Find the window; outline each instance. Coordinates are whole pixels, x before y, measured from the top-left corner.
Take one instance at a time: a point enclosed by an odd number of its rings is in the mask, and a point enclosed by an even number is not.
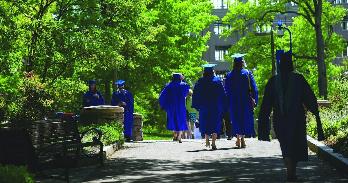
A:
[[[261,25],[257,25],[255,28],[255,31],[258,33],[267,33],[271,32],[271,25],[265,25],[259,26]]]
[[[224,30],[228,30],[232,27],[230,25],[219,23],[221,22],[216,22],[218,23],[214,23],[214,34],[217,35],[221,35]]]
[[[348,30],[348,20],[344,20],[343,22],[342,20],[341,26],[343,30]]]
[[[228,48],[223,47],[219,47],[215,49],[215,61],[224,61],[224,55],[228,54]]]
[[[228,0],[212,0],[212,2],[215,10],[216,9],[228,9]]]
[[[260,5],[259,4],[259,0],[249,0],[247,1],[256,6]]]
[[[348,57],[348,43],[347,41],[345,49],[342,51],[342,57]]]
[[[332,3],[337,4],[347,4],[348,2],[348,0],[334,0],[334,2]]]

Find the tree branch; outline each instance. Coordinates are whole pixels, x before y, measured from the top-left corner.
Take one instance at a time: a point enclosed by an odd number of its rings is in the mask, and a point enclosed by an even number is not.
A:
[[[291,13],[299,15],[303,17],[314,27],[315,25],[309,14],[305,14],[295,11],[286,11],[274,10],[271,10],[267,11],[263,14],[259,20],[263,20],[266,15],[266,14],[271,13],[278,13],[282,14]]]
[[[305,4],[307,8],[312,14],[314,17],[315,13],[315,9],[314,11],[311,6],[308,2],[309,1],[304,1]]]
[[[293,52],[293,56],[298,59],[302,59],[313,60],[317,60],[317,57],[315,56],[302,55],[298,55],[294,53]]]
[[[309,10],[305,8],[304,9],[304,10],[306,14],[307,15],[303,17],[313,26],[314,28],[315,26],[315,24],[310,15],[310,12],[308,12]]]
[[[315,12],[317,11],[316,8],[317,9],[319,2],[318,4],[318,0],[313,0],[313,3],[315,8]]]

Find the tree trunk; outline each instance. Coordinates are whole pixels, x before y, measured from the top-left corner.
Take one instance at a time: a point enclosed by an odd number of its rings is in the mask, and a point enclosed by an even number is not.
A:
[[[109,79],[105,79],[104,83],[105,85],[105,95],[104,100],[105,98],[105,104],[110,104],[111,100],[111,88],[110,81]]]
[[[315,30],[316,34],[317,52],[317,57],[318,75],[318,79],[319,95],[325,97],[323,98],[327,99],[327,77],[325,59],[325,45],[323,37],[321,25],[322,15],[322,0],[318,0],[317,2],[318,2],[315,13],[315,26],[316,24]]]

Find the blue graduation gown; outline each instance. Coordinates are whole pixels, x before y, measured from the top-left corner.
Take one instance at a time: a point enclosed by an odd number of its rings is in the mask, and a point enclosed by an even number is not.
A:
[[[134,100],[133,96],[130,91],[124,90],[120,90],[113,92],[112,96],[111,105],[116,106],[117,104],[118,106],[120,102],[125,102],[126,104],[126,106],[124,108],[124,134],[125,136],[130,138],[132,137],[132,133],[134,118],[133,119],[134,107]]]
[[[199,111],[199,128],[201,133],[204,134],[220,133],[221,131],[223,113],[225,109],[225,99],[226,97],[224,87],[220,78],[215,76],[211,77],[203,77],[199,79],[195,85],[192,98],[192,107]]]
[[[185,98],[187,95],[189,91],[190,86],[184,82],[178,81],[172,81],[165,86],[160,95],[159,100],[159,101],[161,108],[165,110],[167,114],[167,129],[173,131],[181,131],[188,130],[187,124],[186,121],[186,113]]]
[[[245,135],[249,137],[255,137],[254,122],[254,116],[253,108],[250,96],[250,87],[251,89],[251,96],[255,99],[256,105],[258,101],[258,90],[254,79],[252,73],[245,69],[240,70],[233,70],[227,75],[226,80],[226,88],[228,107],[229,107],[232,126],[232,135]]]
[[[268,82],[265,88],[264,95],[259,114],[258,127],[258,138],[261,140],[270,140],[269,134],[270,134],[270,115],[273,110],[273,126],[277,137],[279,141],[283,157],[288,157],[296,161],[304,161],[308,160],[308,149],[306,135],[306,112],[305,107],[315,115],[319,115],[317,100],[314,93],[305,79],[302,75],[291,71],[289,75],[288,81],[282,81],[282,89],[279,88],[280,79],[279,75],[272,77]],[[283,98],[281,103],[281,92],[283,92]]]
[[[84,94],[83,99],[83,105],[84,107],[93,106],[104,105],[105,103],[104,104],[104,99],[102,95],[98,91],[94,92],[90,91],[88,91]]]

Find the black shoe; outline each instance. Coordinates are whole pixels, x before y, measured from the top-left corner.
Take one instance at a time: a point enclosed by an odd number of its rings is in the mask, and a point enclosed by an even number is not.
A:
[[[125,137],[125,142],[133,142],[133,140],[129,137]]]
[[[228,136],[227,140],[231,140],[232,139],[231,136]]]
[[[179,143],[182,143],[181,139],[177,141],[179,141]]]
[[[212,150],[217,150],[217,149],[216,145],[212,145]]]

